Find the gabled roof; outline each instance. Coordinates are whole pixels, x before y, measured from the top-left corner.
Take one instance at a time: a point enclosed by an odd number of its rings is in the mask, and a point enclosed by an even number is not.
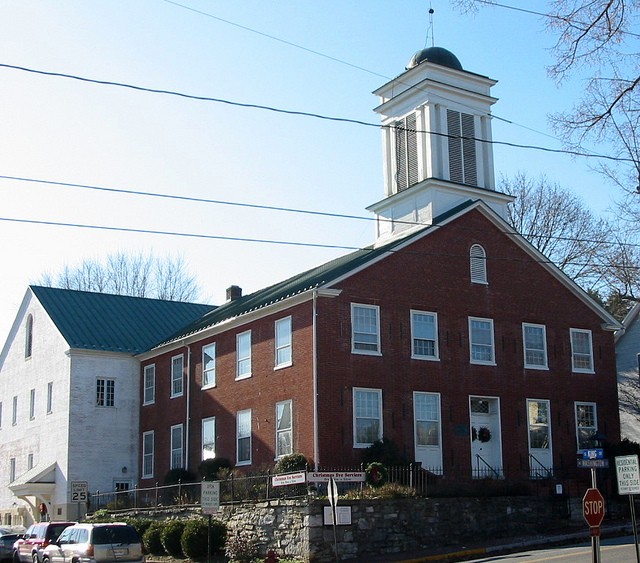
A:
[[[37,286],[30,286],[30,289],[46,311],[54,324],[72,349],[79,349],[137,354],[149,349],[216,307],[210,305],[152,299]]]
[[[327,286],[350,274],[373,263],[387,254],[397,250],[438,229],[451,220],[473,209],[480,209],[486,216],[500,227],[510,238],[560,281],[579,298],[600,315],[607,328],[618,328],[619,323],[558,268],[552,264],[527,241],[517,233],[481,200],[469,200],[434,218],[432,225],[426,225],[381,245],[371,245],[296,275],[276,284],[230,301],[216,308],[157,346],[163,346],[190,336],[229,320],[266,307],[311,290]]]

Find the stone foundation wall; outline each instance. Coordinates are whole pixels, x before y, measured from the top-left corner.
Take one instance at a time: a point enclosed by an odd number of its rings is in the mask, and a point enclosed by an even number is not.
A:
[[[565,502],[561,499],[521,497],[495,498],[408,499],[355,501],[341,501],[340,506],[351,506],[351,524],[336,526],[337,551],[341,559],[347,559],[399,552],[437,546],[460,546],[466,543],[494,538],[505,538],[540,533],[568,524],[569,520]],[[260,545],[262,554],[271,548],[278,554],[311,563],[323,563],[335,560],[333,526],[323,524],[323,511],[328,502],[318,500],[273,500],[263,502],[223,507],[217,517],[227,524],[230,534],[238,533],[255,539]]]

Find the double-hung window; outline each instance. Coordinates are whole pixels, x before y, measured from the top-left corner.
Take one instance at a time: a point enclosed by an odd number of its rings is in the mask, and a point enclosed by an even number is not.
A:
[[[588,449],[597,446],[594,438],[598,430],[596,404],[584,402],[575,402],[576,437],[578,450]]]
[[[52,413],[53,399],[53,382],[48,382],[47,387],[47,403],[46,410],[47,414],[48,414]]]
[[[575,329],[570,329],[572,358],[572,371],[582,373],[594,373],[593,355],[592,346],[592,334],[590,330]]]
[[[212,343],[203,347],[202,352],[202,388],[214,387],[216,384],[216,344]]]
[[[352,333],[352,352],[362,354],[380,354],[380,334],[379,307],[371,305],[351,304]]]
[[[412,310],[411,315],[412,351],[412,357],[419,359],[427,359],[438,360],[438,335],[437,314]]]
[[[493,328],[493,320],[483,318],[469,317],[470,353],[470,359],[471,363],[478,364],[495,365],[494,333]]]
[[[12,407],[12,424],[14,427],[17,423],[17,419],[18,413],[17,415],[18,407],[18,398],[17,396],[13,396]]]
[[[143,464],[142,469],[142,478],[151,478],[154,474],[154,431],[148,431],[143,433],[142,446],[142,460]]]
[[[281,457],[293,453],[292,438],[292,400],[288,400],[276,403],[276,457]]]
[[[251,359],[251,331],[249,330],[237,335],[236,339],[237,361],[236,379],[242,379],[250,377],[252,373]]]
[[[216,452],[216,421],[215,417],[210,417],[202,420],[202,460],[211,459],[215,458]]]
[[[115,380],[109,379],[98,378],[96,385],[96,405],[102,407],[111,407],[115,406]]]
[[[143,404],[147,405],[155,403],[155,364],[144,366],[144,385]]]
[[[171,398],[182,396],[184,389],[184,356],[181,354],[172,358],[171,369]]]
[[[252,442],[251,415],[251,409],[247,409],[242,411],[237,411],[237,465],[247,465],[251,464]]]
[[[292,364],[292,321],[290,316],[275,322],[275,367],[277,368],[289,366]]]
[[[548,369],[546,338],[546,328],[544,325],[524,323],[522,324],[523,335],[524,363],[525,368],[536,369]]]
[[[354,388],[353,393],[354,425],[354,448],[365,448],[370,446],[375,442],[382,439],[383,433],[382,406],[382,389]]]
[[[183,424],[179,424],[171,427],[170,434],[170,446],[171,450],[170,465],[170,469],[178,469],[184,467],[183,454]]]

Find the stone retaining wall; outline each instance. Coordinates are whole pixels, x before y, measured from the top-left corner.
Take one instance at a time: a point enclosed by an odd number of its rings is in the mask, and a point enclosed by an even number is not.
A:
[[[441,546],[458,546],[471,542],[541,533],[567,525],[569,519],[563,499],[520,497],[490,498],[412,499],[341,501],[340,506],[351,506],[351,524],[336,526],[337,550],[341,560]],[[309,563],[323,563],[335,560],[333,526],[323,524],[323,511],[328,502],[317,500],[274,500],[223,507],[217,517],[226,523],[230,534],[238,533],[254,539],[260,544],[262,554],[271,548],[281,556],[296,558]]]

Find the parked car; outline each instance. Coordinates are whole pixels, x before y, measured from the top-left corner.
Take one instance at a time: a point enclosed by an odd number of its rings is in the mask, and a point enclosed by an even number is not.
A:
[[[67,527],[60,535],[55,542],[50,543],[44,550],[42,556],[42,563],[70,563],[78,561],[85,563],[125,562],[142,563],[144,559],[142,544],[140,537],[133,527],[124,523],[97,523],[95,524],[77,524]]]
[[[14,563],[42,563],[42,553],[49,543],[57,538],[64,529],[76,523],[74,522],[40,522],[35,523],[28,527],[24,534],[13,544],[13,559]]]
[[[13,551],[13,546],[15,542],[20,536],[17,532],[8,528],[0,528],[0,561],[11,560]]]

